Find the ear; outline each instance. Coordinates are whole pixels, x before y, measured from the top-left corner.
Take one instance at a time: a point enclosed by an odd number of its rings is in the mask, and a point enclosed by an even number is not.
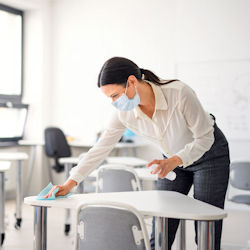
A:
[[[137,87],[138,83],[138,80],[137,79],[134,75],[130,75],[128,78],[128,86],[134,85],[133,86]]]

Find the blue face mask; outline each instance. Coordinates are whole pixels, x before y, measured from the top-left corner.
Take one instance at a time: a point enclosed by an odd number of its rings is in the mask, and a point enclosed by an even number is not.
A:
[[[114,107],[115,107],[119,110],[124,111],[128,111],[133,109],[139,105],[140,103],[140,98],[136,89],[136,95],[132,98],[130,100],[126,94],[127,89],[128,85],[128,81],[127,83],[125,93],[122,94],[117,100],[112,103]]]

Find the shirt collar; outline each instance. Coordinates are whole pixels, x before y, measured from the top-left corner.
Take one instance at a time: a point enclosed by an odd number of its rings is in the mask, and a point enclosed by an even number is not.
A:
[[[161,86],[159,86],[149,81],[145,81],[151,85],[155,98],[155,111],[158,110],[167,110],[168,106],[167,101],[162,90]],[[135,117],[138,118],[142,113],[142,112],[138,105],[134,110]]]

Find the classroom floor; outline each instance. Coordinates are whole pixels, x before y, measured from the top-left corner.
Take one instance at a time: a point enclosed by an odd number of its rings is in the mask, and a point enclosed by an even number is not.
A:
[[[14,216],[15,210],[15,200],[8,200],[6,203],[6,220],[7,224],[6,231],[6,236],[4,244],[1,250],[33,250],[33,207],[23,204],[23,221],[21,230],[17,231],[14,227],[15,220]],[[49,208],[48,211],[48,249],[59,250],[60,249],[68,250],[72,250],[74,245],[74,226],[69,235],[67,236],[64,235],[64,221],[65,211],[62,209],[53,208]],[[232,233],[232,237],[238,237],[235,235],[241,235],[239,231],[248,233],[250,239],[250,233],[248,220],[246,220],[246,216],[250,219],[250,212],[246,214],[242,213],[242,211],[233,211],[229,213],[230,221],[225,221],[224,225],[226,234],[226,238],[231,236],[227,234]],[[194,229],[192,221],[188,221],[186,229],[187,235],[187,250],[192,250],[197,248],[194,242]],[[241,250],[250,249],[236,244],[229,244],[223,243],[222,250]],[[146,223],[149,233],[151,232],[151,219],[147,219]],[[240,229],[237,223],[238,220],[240,224]],[[176,249],[175,244],[171,249]]]

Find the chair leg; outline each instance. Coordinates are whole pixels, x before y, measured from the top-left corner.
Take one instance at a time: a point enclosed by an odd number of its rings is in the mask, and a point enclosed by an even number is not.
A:
[[[71,227],[70,220],[71,215],[70,214],[70,209],[66,209],[66,213],[65,222],[64,231],[65,235],[68,235],[70,231]]]
[[[16,219],[15,227],[18,231],[21,227],[22,219],[22,207],[23,195],[22,182],[23,176],[22,178],[23,173],[22,170],[22,166],[23,162],[20,160],[17,161],[16,172],[17,187],[16,200],[16,211],[15,215]]]
[[[71,227],[70,220],[71,218],[70,209],[66,209],[65,221],[64,230],[65,235],[68,235],[70,231]],[[70,174],[70,170],[71,170],[73,166],[74,165],[70,163],[66,163],[65,165],[64,163],[65,171],[65,176],[67,180]]]
[[[4,222],[5,214],[5,183],[5,176],[4,172],[0,172],[0,204],[0,238],[1,236],[0,243],[0,249],[4,241],[5,235],[5,226]]]

